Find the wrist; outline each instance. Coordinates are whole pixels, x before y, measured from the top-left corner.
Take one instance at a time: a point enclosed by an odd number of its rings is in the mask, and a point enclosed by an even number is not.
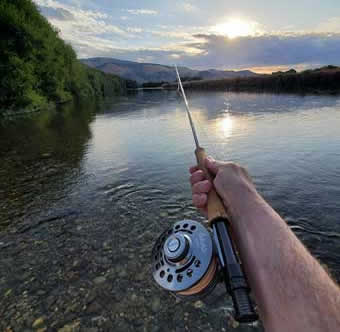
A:
[[[228,210],[228,214],[234,223],[238,223],[245,219],[249,219],[244,217],[252,215],[257,206],[263,203],[263,199],[258,193],[255,188],[252,184],[245,183],[238,186],[237,189],[224,194],[222,198],[223,198],[224,203]]]

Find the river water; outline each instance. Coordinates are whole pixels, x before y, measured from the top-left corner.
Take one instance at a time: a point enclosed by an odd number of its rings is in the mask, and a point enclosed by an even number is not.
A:
[[[150,272],[150,253],[156,237],[172,223],[183,218],[203,220],[191,203],[188,168],[195,163],[193,151],[194,144],[182,101],[175,92],[149,91],[97,104],[68,105],[58,112],[37,114],[29,118],[7,122],[0,127],[0,315],[0,330],[28,331],[46,327],[48,331],[191,331],[198,330],[231,331],[260,331],[260,326],[238,326],[230,318],[230,299],[209,306],[201,302],[183,303],[155,287]],[[309,96],[210,92],[187,94],[201,143],[214,158],[235,161],[248,168],[260,193],[285,219],[300,239],[327,268],[336,280],[340,280],[340,96]]]

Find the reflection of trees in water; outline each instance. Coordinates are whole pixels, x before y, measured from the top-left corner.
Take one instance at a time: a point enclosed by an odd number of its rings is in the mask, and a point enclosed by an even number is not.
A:
[[[195,112],[195,108],[201,111],[201,115],[204,119],[213,120],[220,117],[221,113],[227,111],[231,112],[235,115],[260,114],[281,112],[279,113],[292,112],[298,110],[303,110],[314,109],[324,107],[335,107],[339,101],[339,97],[327,95],[322,96],[318,95],[308,95],[304,96],[296,94],[281,94],[248,92],[218,92],[210,91],[206,92],[202,91],[192,91],[188,90],[187,95],[191,109]]]
[[[64,197],[70,189],[71,184],[76,182],[81,170],[81,165],[86,149],[86,144],[92,136],[89,125],[93,118],[95,105],[68,104],[56,112],[45,112],[34,116],[30,118],[16,119],[16,121],[4,123],[0,128],[0,181],[1,185],[0,194],[0,228],[12,222],[16,223],[21,219],[48,209],[50,205]]]

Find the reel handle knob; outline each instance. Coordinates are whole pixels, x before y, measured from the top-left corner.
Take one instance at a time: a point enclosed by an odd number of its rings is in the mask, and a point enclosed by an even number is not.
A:
[[[213,187],[208,194],[207,206],[208,214],[208,222],[210,227],[214,219],[222,217],[227,217],[226,210],[220,197]],[[204,160],[207,156],[204,148],[198,147],[195,151],[197,162],[199,169],[203,171],[207,179],[213,183],[213,178],[209,171],[205,166]]]

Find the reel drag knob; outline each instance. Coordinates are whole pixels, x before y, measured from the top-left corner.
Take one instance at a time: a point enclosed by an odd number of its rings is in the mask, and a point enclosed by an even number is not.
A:
[[[172,235],[167,239],[164,245],[164,254],[166,259],[174,263],[178,262],[185,258],[188,252],[189,248],[189,242],[183,234],[179,233],[178,234]]]
[[[217,261],[214,253],[212,239],[207,229],[201,224],[195,221],[189,220],[183,220],[176,223],[159,237],[153,248],[152,254],[153,266],[152,271],[154,279],[158,285],[166,290],[174,293],[181,298],[194,299],[208,293],[214,288],[216,281]]]

